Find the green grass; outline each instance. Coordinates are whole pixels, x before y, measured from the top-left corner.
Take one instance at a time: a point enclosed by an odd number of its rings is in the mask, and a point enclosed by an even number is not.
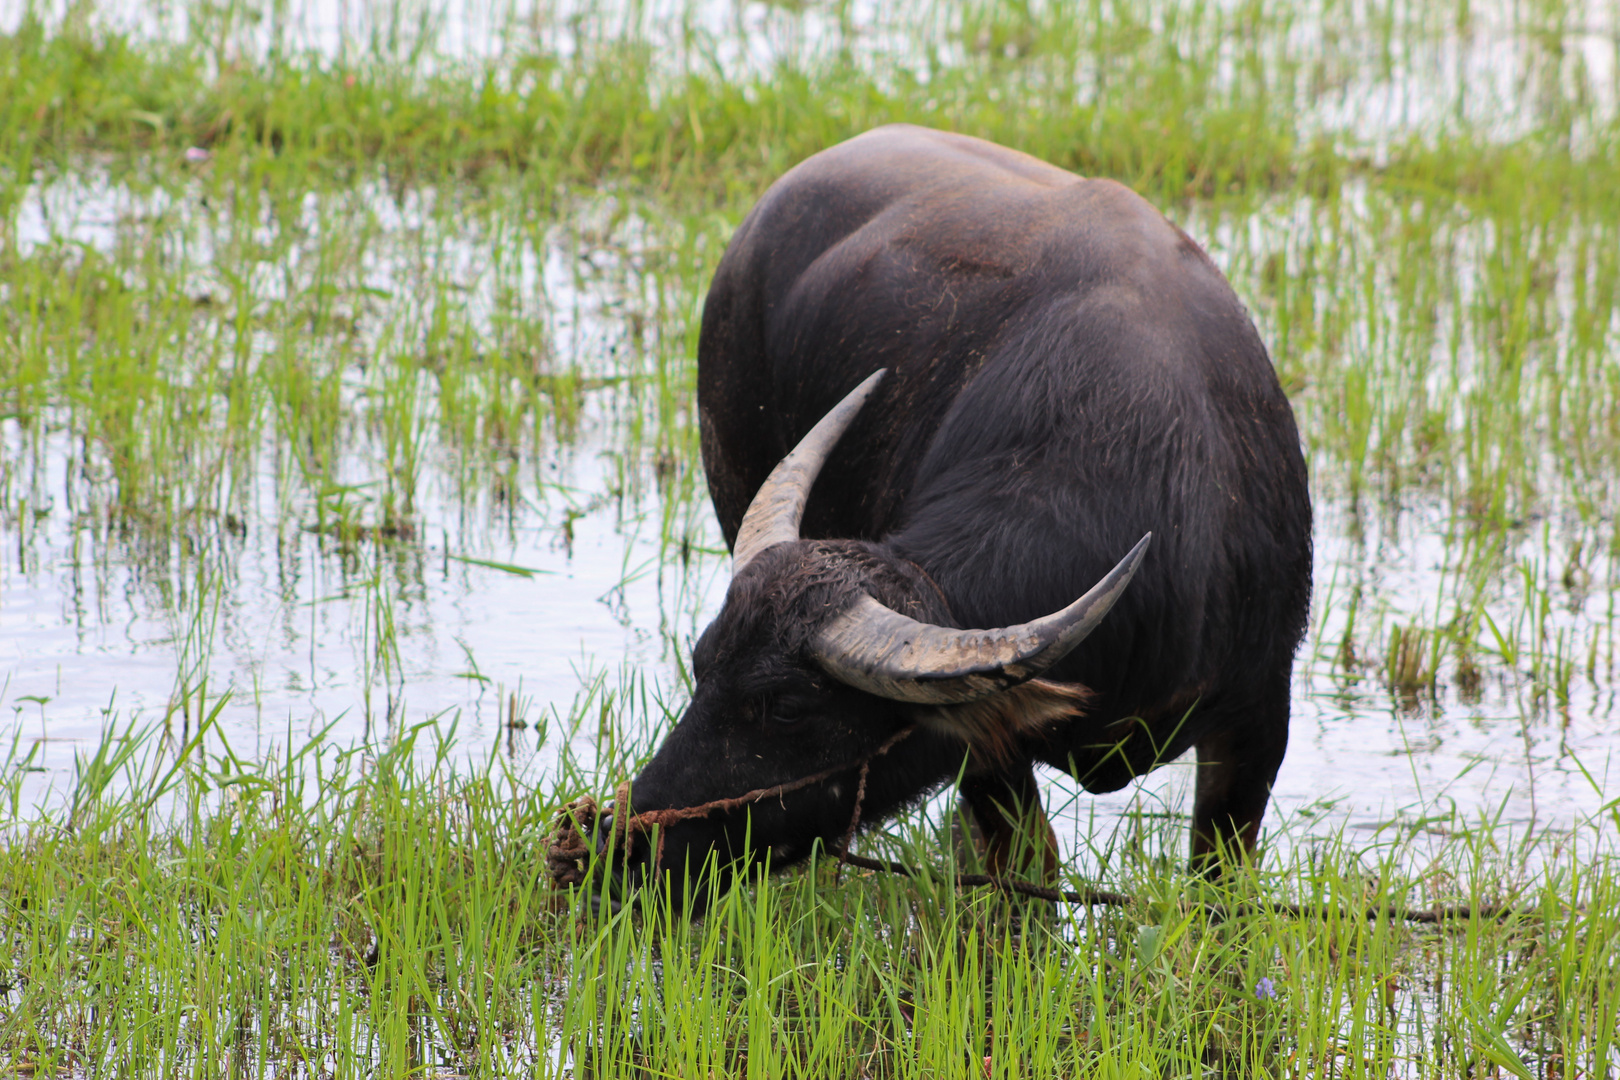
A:
[[[581,515],[653,513],[660,558],[620,573],[669,575],[670,610],[659,612],[665,663],[678,669],[711,568],[692,391],[697,315],[708,277],[740,215],[774,177],[814,150],[878,123],[903,119],[982,135],[1139,189],[1208,248],[1252,310],[1302,422],[1327,565],[1301,666],[1308,685],[1363,715],[1517,716],[1529,741],[1569,724],[1604,725],[1614,702],[1616,517],[1620,512],[1620,158],[1613,5],[1420,3],[934,4],[897,5],[873,34],[838,3],[767,8],[772,59],[737,68],[735,12],[659,25],[647,11],[510,21],[489,60],[444,57],[411,32],[328,56],[300,49],[282,8],[195,4],[172,41],[119,33],[91,6],[0,38],[0,556],[34,576],[65,534],[92,606],[123,582],[172,624],[176,693],[149,733],[89,747],[57,810],[21,801],[39,751],[15,744],[0,778],[0,1070],[37,1075],[325,1075],[974,1076],[1169,1075],[1603,1076],[1617,1071],[1615,808],[1535,837],[1427,809],[1413,831],[1314,836],[1309,820],[1290,821],[1267,860],[1216,895],[1344,905],[1513,902],[1524,916],[1431,929],[1355,918],[1212,917],[1179,867],[1183,825],[1143,818],[1087,854],[1136,907],[1015,917],[995,897],[823,869],[737,889],[697,925],[646,906],[608,918],[545,890],[540,837],[558,804],[630,774],[678,707],[645,670],[608,678],[616,657],[591,657],[579,701],[538,719],[564,764],[538,782],[497,755],[475,765],[425,717],[393,713],[415,610],[434,567],[499,562],[497,539],[542,525],[564,547]],[[386,737],[353,751],[316,743],[265,762],[192,737],[222,705],[210,661],[233,605],[265,604],[237,571],[250,546],[288,552],[274,602],[292,603],[306,536],[351,621],[367,716],[387,717]],[[950,868],[940,823],[906,821],[881,844],[920,865]],[[1510,40],[1501,101],[1483,72],[1447,66],[1455,49]],[[569,490],[549,470],[578,452],[606,461],[601,490]],[[1402,89],[1429,112],[1383,120],[1374,103]]]
[[[1560,0],[1477,10],[1465,3],[1347,5],[1330,0],[1293,4],[1255,0],[1229,7],[1196,0],[1117,6],[1096,0],[1070,7],[1005,0],[951,4],[914,0],[878,17],[899,43],[857,31],[848,4],[815,5],[827,28],[809,32],[783,11],[753,46],[775,45],[774,56],[750,70],[728,70],[722,60],[744,37],[730,20],[697,14],[662,20],[642,5],[510,21],[493,59],[435,61],[431,36],[350,45],[336,56],[315,56],[290,44],[293,14],[245,3],[189,8],[190,33],[162,45],[106,30],[89,7],[57,23],[28,18],[0,51],[0,140],[20,182],[33,164],[59,168],[86,151],[164,156],[194,145],[291,162],[311,176],[345,177],[380,164],[407,181],[523,172],[536,193],[564,183],[631,177],[634,184],[732,205],[814,150],[881,123],[903,120],[974,132],[1081,171],[1119,177],[1166,199],[1298,189],[1329,194],[1350,174],[1409,189],[1515,200],[1526,185],[1552,185],[1575,206],[1608,205],[1603,166],[1617,162],[1612,81],[1567,44],[1585,32],[1602,36],[1601,12]],[[1437,115],[1368,137],[1343,120],[1324,125],[1323,108],[1357,104],[1366,84],[1411,79]],[[1468,72],[1437,67],[1456,40],[1509,34],[1526,51],[1505,103]]]
[[[548,891],[541,840],[558,794],[515,777],[497,757],[458,771],[443,742],[425,760],[410,751],[418,732],[374,760],[316,742],[278,760],[250,763],[191,747],[181,759],[152,735],[112,736],[84,756],[67,809],[14,825],[0,857],[0,1062],[21,1075],[215,1076],[219,1075],[928,1076],[990,1076],[1605,1075],[1615,1067],[1620,994],[1612,964],[1620,943],[1620,879],[1594,823],[1528,847],[1488,822],[1431,819],[1422,861],[1409,833],[1362,845],[1320,836],[1212,888],[1179,874],[1180,821],[1140,820],[1129,842],[1097,854],[1138,901],[1126,909],[1012,908],[994,894],[820,868],[728,892],[699,923],[675,917],[649,895],[618,914],[594,914],[579,896]],[[1425,927],[1357,916],[1368,905],[1453,902],[1517,904],[1518,916]],[[1191,898],[1231,903],[1255,896],[1336,908],[1324,917],[1295,918],[1253,910],[1220,918]],[[886,846],[913,856],[950,845],[919,822],[898,824]]]

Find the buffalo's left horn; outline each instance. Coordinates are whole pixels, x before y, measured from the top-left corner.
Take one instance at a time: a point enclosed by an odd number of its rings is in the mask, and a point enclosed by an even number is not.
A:
[[[1148,532],[1100,582],[1065,609],[1024,624],[992,630],[960,630],[920,622],[896,612],[866,595],[821,630],[812,644],[814,658],[825,671],[847,685],[888,699],[927,704],[958,704],[995,694],[1036,677],[1078,645],[1104,617],[1125,589],[1143,557],[1152,535]]]
[[[764,549],[781,542],[798,540],[803,511],[811,489],[826,459],[886,371],[880,368],[850,391],[841,402],[825,415],[775,468],[752,500],[740,525],[733,550],[733,575],[737,574]]]

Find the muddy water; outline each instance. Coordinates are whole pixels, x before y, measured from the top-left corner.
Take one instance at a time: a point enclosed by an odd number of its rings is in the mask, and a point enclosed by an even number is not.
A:
[[[0,421],[5,537],[0,553],[0,706],[24,807],[62,805],[76,762],[109,726],[184,733],[217,712],[209,745],[247,758],[270,756],[318,737],[334,745],[383,744],[415,729],[452,737],[451,752],[469,769],[496,753],[538,785],[606,790],[656,741],[684,700],[682,658],[722,599],[728,569],[693,458],[670,456],[669,445],[690,447],[690,404],[682,391],[661,399],[659,384],[684,385],[702,274],[673,274],[656,253],[686,247],[711,260],[724,236],[675,239],[624,207],[589,206],[562,222],[495,244],[488,224],[375,192],[305,212],[329,223],[363,205],[377,234],[360,280],[382,300],[356,317],[363,341],[382,342],[394,314],[452,275],[469,334],[498,337],[502,295],[517,290],[529,297],[519,315],[544,327],[549,374],[573,387],[511,452],[520,462],[500,494],[463,480],[467,459],[440,446],[448,415],[429,390],[418,400],[425,446],[407,531],[344,539],[318,526],[331,495],[290,474],[276,433],[265,427],[219,511],[172,530],[149,530],[115,512],[95,455],[81,447],[69,409]],[[1507,639],[1560,650],[1572,660],[1535,677],[1529,655],[1482,657],[1477,678],[1442,658],[1432,689],[1391,690],[1381,660],[1394,626],[1442,623],[1458,574],[1457,531],[1438,496],[1417,490],[1388,505],[1346,496],[1343,474],[1324,457],[1316,464],[1316,605],[1296,669],[1292,745],[1275,793],[1274,830],[1294,840],[1342,828],[1377,839],[1424,829],[1439,834],[1485,820],[1531,834],[1612,820],[1620,778],[1620,724],[1614,719],[1612,562],[1592,559],[1579,588],[1568,585],[1567,550],[1584,526],[1564,522],[1557,505],[1506,539],[1526,576],[1495,583],[1487,609]],[[16,216],[17,253],[27,259],[70,245],[115,255],[123,244],[167,230],[194,234],[185,288],[215,288],[230,226],[183,212],[189,193],[138,193],[102,177],[39,185]],[[1126,791],[1095,800],[1054,776],[1048,794],[1067,848],[1082,862],[1145,816],[1178,815],[1187,805],[1189,769],[1176,763]],[[369,522],[388,458],[367,418],[377,390],[364,373],[345,381],[345,406],[356,418],[333,470]],[[1244,293],[1276,220],[1250,228],[1209,225],[1201,235]],[[284,277],[263,283],[266,302],[301,286]],[[1307,394],[1298,401],[1307,433],[1322,405]],[[1534,634],[1524,627],[1532,600],[1543,609]],[[1314,229],[1295,207],[1272,216]]]

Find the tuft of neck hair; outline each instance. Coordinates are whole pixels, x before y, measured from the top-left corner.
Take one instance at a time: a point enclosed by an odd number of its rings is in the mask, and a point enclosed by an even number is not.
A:
[[[1054,722],[1079,717],[1094,695],[1090,689],[1080,684],[1060,682],[1036,678],[1005,691],[962,704],[931,706],[918,710],[918,720],[934,730],[953,735],[966,741],[977,759],[989,765],[1004,764],[1012,759],[1020,736],[1037,731]]]

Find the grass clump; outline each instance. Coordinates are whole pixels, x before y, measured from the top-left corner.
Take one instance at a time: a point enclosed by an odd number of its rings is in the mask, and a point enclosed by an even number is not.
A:
[[[616,914],[547,888],[540,836],[561,795],[524,783],[494,755],[480,766],[455,767],[447,742],[411,753],[425,726],[375,758],[314,742],[270,765],[247,766],[210,735],[179,748],[148,735],[110,735],[79,763],[77,786],[60,815],[10,814],[0,855],[0,1062],[10,1071],[41,1074],[192,1075],[913,1076],[1406,1074],[1439,1077],[1602,1075],[1614,1062],[1620,987],[1611,961],[1620,942],[1620,875],[1599,834],[1587,830],[1524,844],[1490,825],[1441,820],[1357,848],[1342,837],[1297,842],[1214,886],[1178,872],[1182,824],[1149,823],[1132,844],[1104,854],[1109,875],[1137,897],[1124,909],[1013,906],[990,891],[958,893],[930,874],[915,880],[812,869],[737,886],[691,923],[645,892]],[[1427,927],[1364,917],[1367,907],[1451,902],[1514,904],[1516,915]],[[918,859],[940,849],[940,838],[904,825],[876,843]],[[1323,912],[1296,918],[1248,901],[1290,897]]]

